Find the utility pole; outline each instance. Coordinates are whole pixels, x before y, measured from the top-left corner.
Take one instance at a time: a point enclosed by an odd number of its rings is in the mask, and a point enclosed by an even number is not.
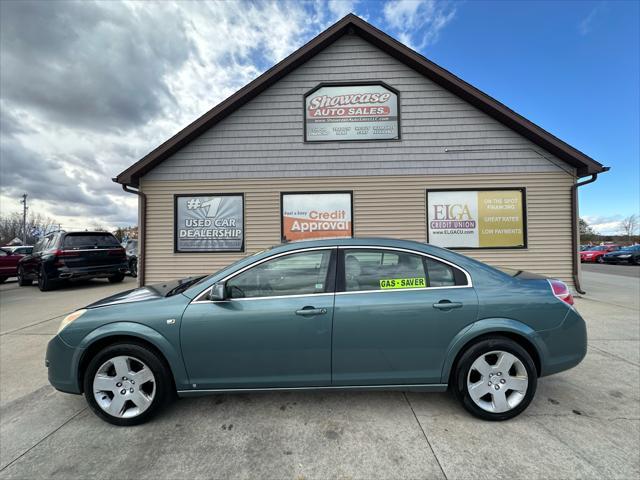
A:
[[[23,237],[22,241],[25,246],[27,243],[27,234],[26,219],[28,207],[27,206],[27,196],[28,196],[25,192],[22,196],[21,204],[22,202],[23,206]]]

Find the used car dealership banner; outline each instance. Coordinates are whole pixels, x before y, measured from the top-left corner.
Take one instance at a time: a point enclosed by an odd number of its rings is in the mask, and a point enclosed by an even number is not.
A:
[[[202,252],[243,251],[244,241],[243,206],[243,196],[239,194],[231,195],[198,195],[194,196],[182,195],[175,195],[175,239],[174,246],[176,252]]]
[[[372,85],[351,85],[323,86],[308,94],[305,99],[305,140],[311,142],[315,141],[344,140],[373,140],[399,139],[398,116],[398,95],[381,84]]]
[[[428,242],[435,245],[450,248],[521,248],[525,246],[525,230],[523,189],[503,190],[490,190],[427,191]]]
[[[352,206],[351,193],[308,193],[303,194],[285,193],[282,197],[282,238],[283,242],[310,239],[344,237],[352,237],[352,220],[351,216]]]

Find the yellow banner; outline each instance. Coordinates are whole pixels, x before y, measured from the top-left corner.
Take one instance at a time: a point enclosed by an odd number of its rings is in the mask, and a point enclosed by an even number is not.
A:
[[[524,246],[524,229],[522,195],[520,191],[514,190],[478,191],[478,233],[479,247],[513,247]]]
[[[380,280],[380,289],[395,289],[418,288],[422,288],[426,287],[426,278],[419,278],[406,278],[388,279],[384,279]]]

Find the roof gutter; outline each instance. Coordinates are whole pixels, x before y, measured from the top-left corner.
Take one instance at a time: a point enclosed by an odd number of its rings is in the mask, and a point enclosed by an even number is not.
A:
[[[140,200],[138,235],[139,244],[138,255],[138,282],[139,286],[145,286],[145,261],[146,257],[145,253],[146,241],[146,211],[147,199],[145,194],[138,189],[132,189],[128,184],[122,184],[122,188],[126,192],[134,194],[138,196]],[[112,178],[114,182],[118,183],[116,178]]]
[[[573,184],[571,188],[572,216],[572,271],[574,283],[576,290],[579,294],[584,295],[586,292],[582,290],[579,278],[579,257],[578,244],[579,240],[578,221],[578,212],[577,189],[582,186],[595,182],[599,173],[593,173],[589,179]],[[609,171],[611,167],[602,167],[602,173]]]

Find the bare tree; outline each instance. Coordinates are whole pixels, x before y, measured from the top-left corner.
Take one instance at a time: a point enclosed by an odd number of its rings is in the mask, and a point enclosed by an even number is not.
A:
[[[41,214],[32,212],[28,217],[26,222],[27,238],[24,238],[22,213],[18,212],[10,213],[12,214],[0,216],[0,245],[5,245],[16,238],[20,239],[23,244],[33,244],[43,235],[59,228],[59,223],[53,219],[46,217]]]
[[[620,227],[623,233],[629,238],[636,233],[638,229],[639,223],[637,214],[632,214],[621,221]]]

